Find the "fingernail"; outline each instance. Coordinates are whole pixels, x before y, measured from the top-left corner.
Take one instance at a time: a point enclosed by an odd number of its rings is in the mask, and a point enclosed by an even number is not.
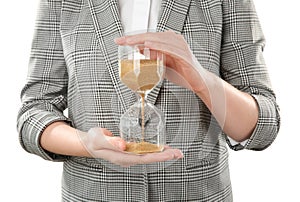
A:
[[[178,154],[177,159],[179,159],[184,157],[183,153],[180,151],[179,152],[179,156]]]

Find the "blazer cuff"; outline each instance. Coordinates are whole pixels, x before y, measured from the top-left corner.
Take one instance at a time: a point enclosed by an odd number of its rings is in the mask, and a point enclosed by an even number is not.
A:
[[[250,138],[245,146],[246,149],[257,150],[262,150],[268,148],[275,139],[278,133],[280,125],[280,120],[279,109],[275,101],[268,98],[262,95],[252,95],[256,101],[259,107],[259,116],[258,121],[254,130]]]
[[[71,121],[60,113],[55,113],[41,110],[40,112],[28,118],[24,117],[25,121],[18,126],[19,135],[19,139],[22,146],[27,152],[38,155],[44,159],[52,161],[63,161],[68,159],[69,157],[64,155],[60,155],[53,153],[50,152],[42,148],[40,144],[40,138],[45,128],[52,123],[58,121],[64,121],[71,125]]]

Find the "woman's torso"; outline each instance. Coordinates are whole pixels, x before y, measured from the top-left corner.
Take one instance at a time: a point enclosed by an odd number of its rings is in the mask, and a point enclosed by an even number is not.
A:
[[[164,112],[166,123],[167,144],[183,150],[185,158],[176,162],[139,166],[127,169],[121,169],[99,159],[90,159],[74,157],[65,162],[63,178],[63,196],[66,201],[81,201],[84,197],[86,201],[184,201],[188,200],[211,201],[231,201],[231,191],[227,159],[227,150],[221,129],[199,98],[194,93],[165,80],[162,85],[149,95],[149,102],[153,103]],[[61,38],[69,77],[68,88],[68,111],[74,127],[86,131],[90,128],[98,126],[111,130],[115,135],[119,135],[118,126],[120,117],[136,100],[136,96],[119,81],[118,74],[117,47],[114,43],[113,39],[124,34],[118,12],[117,0],[81,0],[65,0],[62,5],[61,20]],[[162,31],[170,29],[182,34],[190,45],[191,49],[203,67],[219,76],[219,62],[222,33],[222,14],[221,1],[217,0],[205,1],[169,1],[163,0],[157,27],[157,31]]]

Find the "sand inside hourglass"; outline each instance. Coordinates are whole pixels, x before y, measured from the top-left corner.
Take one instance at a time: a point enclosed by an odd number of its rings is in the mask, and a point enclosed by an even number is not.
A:
[[[162,151],[162,146],[158,146],[157,144],[153,144],[145,141],[144,136],[145,138],[145,107],[144,109],[145,103],[145,91],[149,91],[157,85],[161,79],[161,74],[158,70],[159,65],[157,60],[141,60],[137,61],[131,60],[124,60],[120,61],[120,71],[120,76],[121,80],[127,87],[136,92],[140,94],[141,98],[141,115],[142,119],[141,128],[141,133],[142,137],[141,142],[130,142],[126,144],[126,151],[128,152],[140,154],[146,153],[150,153]],[[134,67],[140,67],[135,69]]]

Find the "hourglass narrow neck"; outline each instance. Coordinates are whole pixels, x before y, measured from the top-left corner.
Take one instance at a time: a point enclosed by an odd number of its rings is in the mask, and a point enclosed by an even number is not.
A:
[[[150,91],[146,92],[148,91],[137,91],[136,93],[135,91],[138,100],[142,101],[142,99],[145,103],[147,98],[147,97]]]

